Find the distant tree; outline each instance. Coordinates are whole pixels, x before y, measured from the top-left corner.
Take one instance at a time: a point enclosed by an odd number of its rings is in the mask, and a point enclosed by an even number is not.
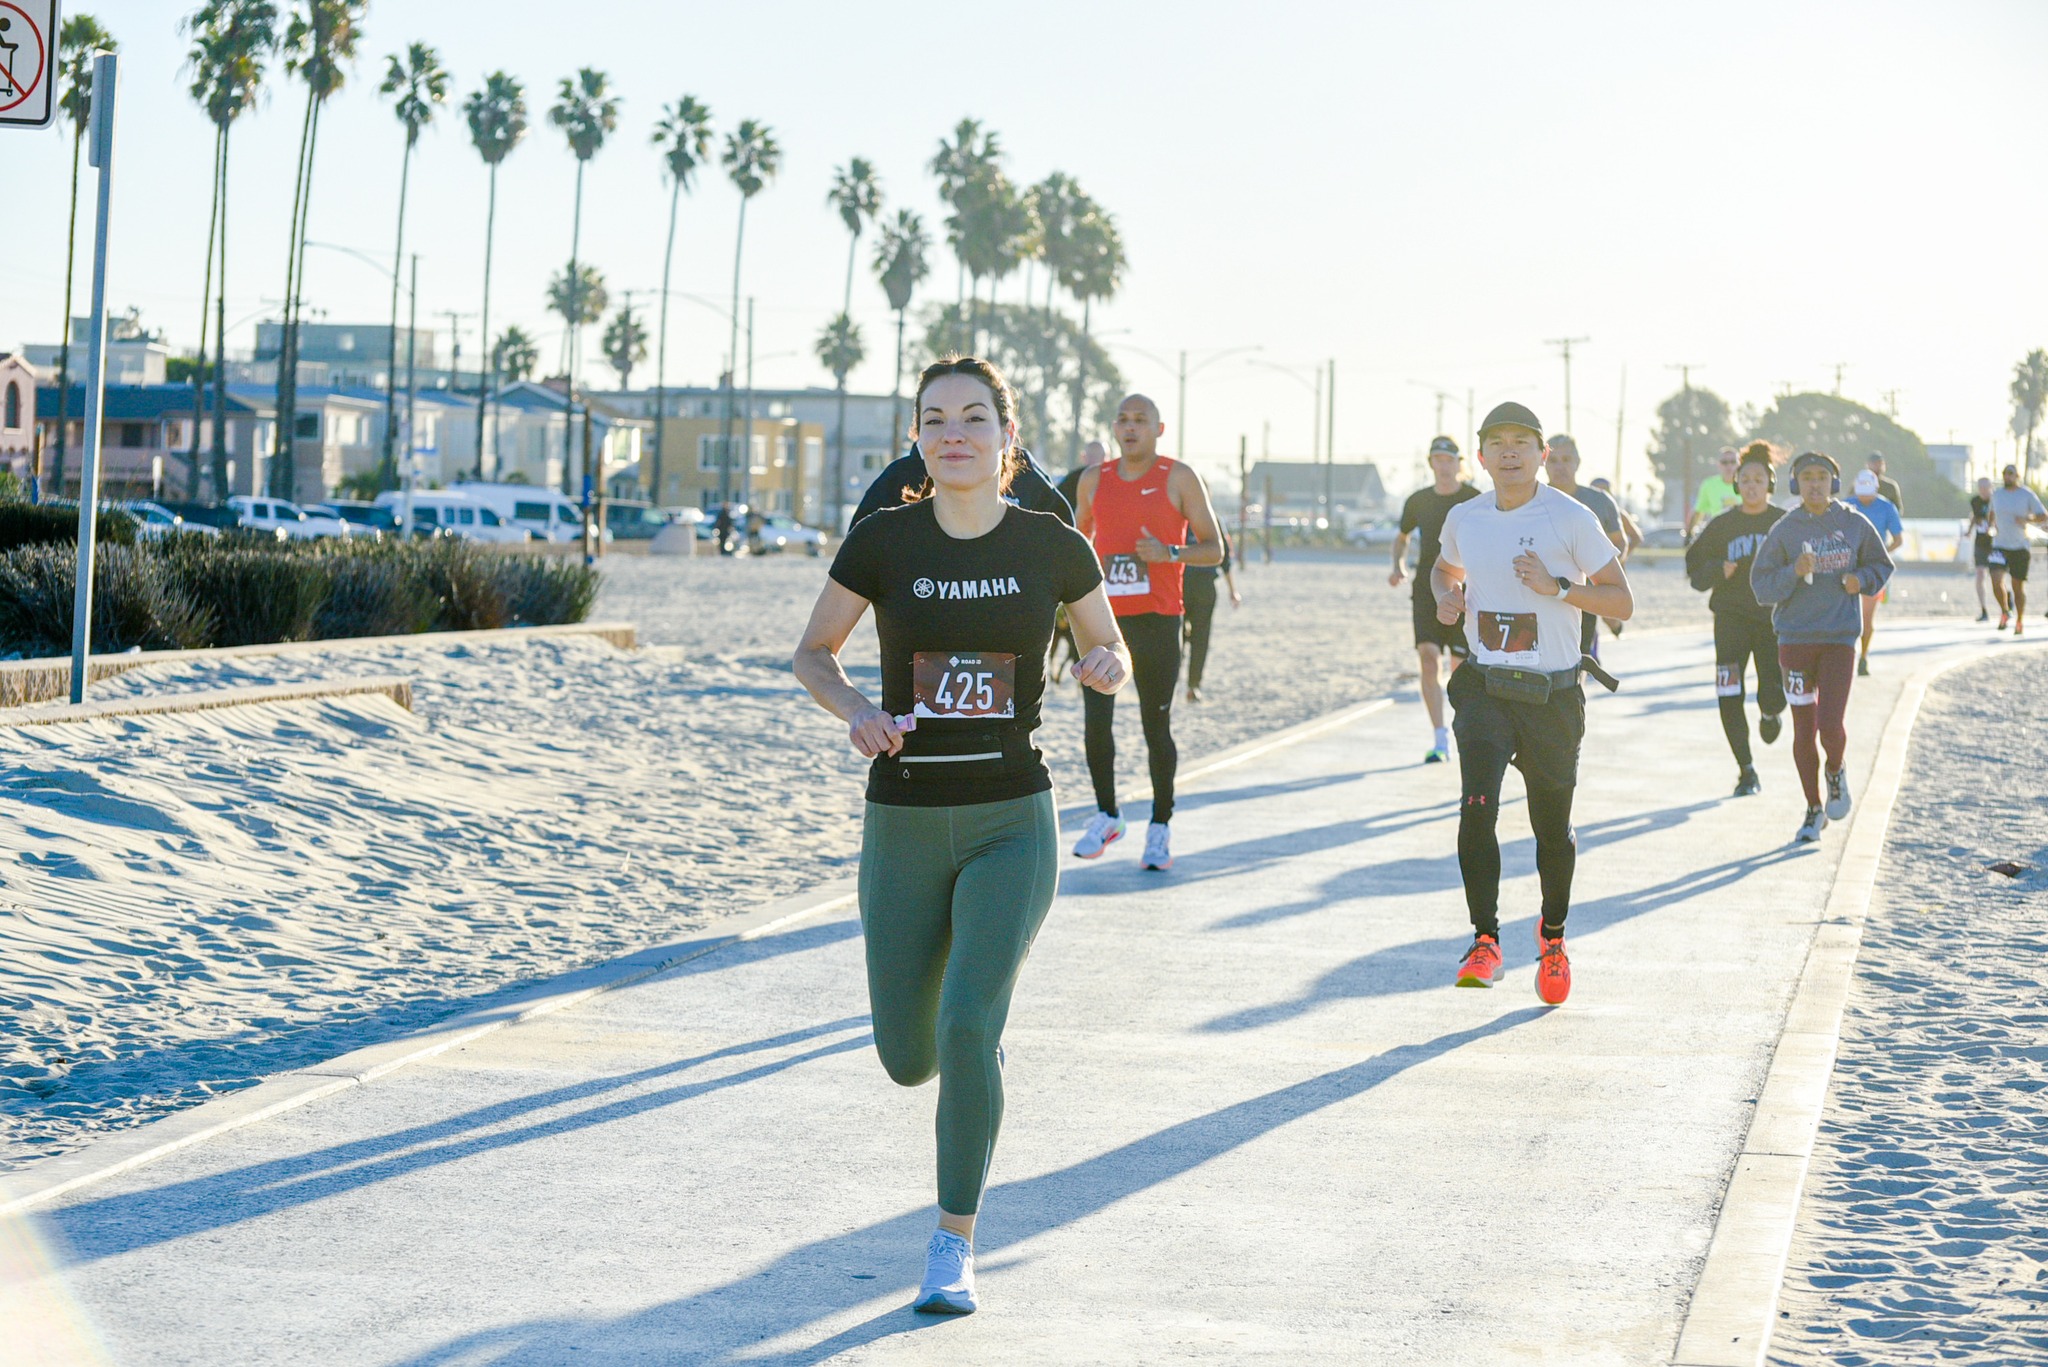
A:
[[[781,168],[782,150],[770,127],[756,120],[746,119],[727,135],[720,160],[741,199],[736,235],[732,293],[729,320],[731,330],[727,362],[727,398],[721,458],[720,500],[731,501],[731,460],[734,439],[735,405],[732,377],[739,367],[739,325],[743,251],[747,208],[750,200],[772,181]]]
[[[1815,449],[1833,457],[1843,470],[1844,491],[1869,454],[1876,452],[1885,456],[1888,474],[1899,483],[1901,495],[1914,516],[1961,516],[1967,513],[1967,495],[1943,478],[1933,463],[1921,438],[1882,413],[1835,394],[1805,393],[1782,396],[1759,417],[1753,435],[1779,444],[1796,453]]]
[[[897,314],[897,338],[892,397],[893,429],[896,440],[902,440],[908,428],[901,410],[901,390],[906,316],[916,287],[929,273],[928,253],[932,244],[920,216],[910,209],[899,209],[894,220],[883,225],[873,265],[893,311]]]
[[[547,306],[550,311],[564,318],[566,328],[574,329],[593,324],[601,319],[609,306],[609,296],[602,274],[593,266],[586,264],[574,268],[576,284],[572,289],[569,267],[551,279],[547,288]]]
[[[659,503],[664,480],[664,431],[666,423],[666,348],[673,251],[681,193],[692,188],[696,172],[709,160],[712,149],[711,113],[707,105],[687,94],[663,110],[651,140],[661,153],[671,190],[657,326],[657,377],[650,488]]]
[[[1071,229],[1068,258],[1062,270],[1060,282],[1083,309],[1080,341],[1074,349],[1075,365],[1069,406],[1076,419],[1069,431],[1069,466],[1078,464],[1082,432],[1087,429],[1092,412],[1089,402],[1091,368],[1106,356],[1092,344],[1092,302],[1113,298],[1120,288],[1129,263],[1113,216],[1084,195]]]
[[[2035,348],[2016,367],[2010,391],[2014,409],[2011,429],[2019,443],[2020,457],[2015,463],[2019,466],[2023,480],[2031,480],[2035,433],[2048,406],[2048,352]]]
[[[483,87],[470,95],[463,106],[473,145],[489,169],[481,324],[481,335],[488,340],[497,184],[499,166],[522,139],[528,127],[528,112],[521,83],[503,70],[489,74]],[[496,389],[496,367],[488,365],[479,387],[475,460],[477,476],[482,477],[487,410]]]
[[[563,132],[577,163],[569,278],[580,278],[580,225],[585,166],[616,128],[620,101],[610,94],[608,74],[589,68],[581,68],[575,77],[560,80],[557,102],[549,109],[548,120]],[[572,439],[577,371],[580,354],[581,327],[602,314],[603,306],[600,302],[597,314],[585,319],[579,309],[568,325],[567,401],[565,411],[562,482],[562,493],[572,493]]]
[[[1736,443],[1736,433],[1728,403],[1712,390],[1691,385],[1672,394],[1659,405],[1648,454],[1654,470],[1668,487],[1675,485],[1681,494],[1677,503],[1680,514],[1692,506],[1703,470],[1711,469],[1718,450]]]
[[[449,77],[434,47],[415,41],[402,56],[388,55],[386,73],[379,92],[394,97],[394,112],[405,130],[402,157],[388,331],[385,429],[378,474],[385,490],[399,487],[394,441],[396,431],[395,384],[401,272],[404,257],[405,217],[409,186],[410,161],[421,132],[428,126],[447,97]]]
[[[841,315],[826,327],[827,337],[843,325],[842,337],[852,337],[856,366],[864,352],[858,344],[858,330],[850,319],[851,291],[857,264],[858,243],[864,227],[880,215],[884,194],[872,164],[864,158],[855,157],[845,166],[835,170],[833,184],[826,197],[849,231],[850,242]],[[847,387],[845,378],[853,365],[834,370],[837,393],[837,411],[830,479],[831,492],[825,511],[829,524],[837,530],[845,491],[844,468]],[[821,338],[820,353],[822,359],[826,343]]]
[[[506,329],[492,349],[492,369],[516,383],[529,378],[538,364],[539,356],[537,344],[524,330],[515,325]]]
[[[64,82],[58,104],[72,123],[73,138],[64,296],[64,319],[59,335],[58,420],[55,451],[50,468],[53,493],[62,497],[68,444],[69,350],[72,310],[78,192],[83,130],[90,116],[93,58],[98,51],[113,51],[119,45],[93,15],[78,12],[63,20],[59,36],[58,71]]]
[[[952,211],[946,219],[947,241],[956,256],[959,307],[953,316],[964,326],[971,313],[967,305],[968,245],[971,212],[963,200],[972,184],[1000,165],[1002,150],[999,136],[974,119],[964,118],[956,125],[951,142],[942,138],[928,168],[939,181],[939,197]],[[948,340],[942,351],[972,346],[970,337],[965,332]]]
[[[609,364],[619,373],[621,389],[630,389],[630,376],[634,367],[647,358],[647,330],[629,301],[619,309],[606,329],[601,340],[604,353]]]

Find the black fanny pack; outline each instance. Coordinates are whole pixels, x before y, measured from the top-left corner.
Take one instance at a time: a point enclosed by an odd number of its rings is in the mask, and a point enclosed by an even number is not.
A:
[[[1590,675],[1611,693],[1619,689],[1619,681],[1589,656],[1582,658],[1578,666],[1554,673],[1527,669],[1478,664],[1464,667],[1481,669],[1488,695],[1501,700],[1540,705],[1548,702],[1554,693],[1579,686],[1583,675]]]
[[[932,723],[926,722],[917,730],[905,735],[901,753],[883,759],[897,768],[899,777],[909,781],[993,778],[1028,771],[1040,763],[1040,754],[1030,743],[1030,732],[1019,725],[984,726],[946,731],[926,730]]]

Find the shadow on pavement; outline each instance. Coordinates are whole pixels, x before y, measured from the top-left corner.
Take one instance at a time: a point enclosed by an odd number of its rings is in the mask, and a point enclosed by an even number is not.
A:
[[[878,1341],[944,1326],[909,1310],[907,1301],[934,1218],[928,1206],[790,1250],[757,1271],[692,1296],[615,1319],[547,1317],[467,1335],[405,1360],[402,1367],[554,1367],[565,1362],[635,1361],[812,1364]],[[1358,1096],[1400,1073],[1542,1017],[1544,1010],[1532,1006],[1420,1044],[1406,1045],[1185,1121],[1060,1170],[992,1188],[977,1235],[977,1255],[991,1273],[1002,1265],[988,1256],[1107,1209],[1116,1202],[1175,1178],[1301,1118]],[[900,1292],[905,1302],[810,1345],[764,1356],[762,1343]]]

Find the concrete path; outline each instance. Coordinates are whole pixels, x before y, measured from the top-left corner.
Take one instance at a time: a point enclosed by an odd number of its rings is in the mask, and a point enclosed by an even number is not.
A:
[[[1219,773],[1184,796],[1170,874],[1140,874],[1130,840],[1096,866],[1067,861],[1061,897],[1024,975],[1007,1040],[1009,1114],[979,1235],[984,1313],[935,1323],[907,1311],[932,1219],[931,1089],[894,1089],[870,1049],[857,922],[839,910],[236,1131],[70,1194],[34,1217],[51,1270],[39,1293],[96,1329],[110,1362],[435,1364],[943,1362],[1628,1363],[1668,1361],[1833,871],[1841,828],[1816,849],[1789,844],[1802,810],[1786,739],[1763,751],[1764,796],[1735,801],[1702,633],[1643,634],[1609,648],[1626,689],[1594,702],[1577,816],[1581,844],[1570,1004],[1543,1010],[1532,991],[1533,852],[1519,800],[1504,809],[1506,978],[1490,994],[1447,987],[1467,931],[1454,853],[1456,767],[1417,765],[1427,729],[1413,700]],[[1851,708],[1853,780],[1911,670],[1982,637],[1963,625],[1887,625]]]

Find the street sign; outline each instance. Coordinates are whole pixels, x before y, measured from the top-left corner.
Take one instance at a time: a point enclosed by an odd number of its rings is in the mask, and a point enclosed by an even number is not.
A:
[[[59,0],[0,0],[0,127],[41,129],[51,126],[57,112]]]

